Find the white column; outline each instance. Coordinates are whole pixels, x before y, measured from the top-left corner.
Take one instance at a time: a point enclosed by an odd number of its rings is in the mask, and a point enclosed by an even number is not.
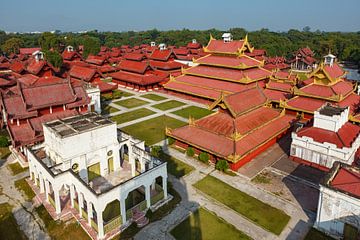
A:
[[[129,164],[131,165],[131,172],[133,178],[136,174],[136,163],[134,160],[133,163]]]
[[[60,189],[55,189],[54,187],[54,193],[55,209],[57,214],[60,214],[61,212],[61,206],[59,192]]]
[[[87,201],[87,205],[88,219],[88,223],[91,227],[91,219],[93,216],[93,212],[92,203],[89,201]]]
[[[40,189],[40,193],[44,193],[45,188],[44,185],[44,180],[42,176],[42,175],[39,174]]]
[[[120,198],[120,208],[122,219],[122,224],[125,224],[127,220],[126,217],[126,202],[125,204],[126,197],[124,198]]]
[[[149,208],[151,204],[151,198],[150,189],[151,185],[145,185],[145,194],[146,204],[147,208]]]
[[[49,198],[50,188],[49,183],[46,179],[45,181],[45,193],[46,201],[49,202]]]
[[[78,202],[79,208],[79,212],[80,218],[84,217],[82,215],[83,201],[83,196],[79,191],[78,193],[78,198],[79,204]]]
[[[104,231],[103,220],[103,216],[102,216],[103,211],[102,209],[98,209],[96,210],[97,214],[97,220],[98,234],[98,238],[101,239],[104,237]]]
[[[70,195],[71,205],[73,209],[74,207],[75,192],[74,185],[71,184],[70,187]]]
[[[167,197],[167,177],[162,176],[162,183],[164,194],[164,199],[167,199],[168,195]]]

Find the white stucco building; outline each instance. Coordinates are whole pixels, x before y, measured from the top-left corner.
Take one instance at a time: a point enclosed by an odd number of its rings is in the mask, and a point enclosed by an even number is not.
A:
[[[360,238],[360,169],[343,164],[336,163],[324,181],[320,186],[320,193],[316,221],[314,226],[318,229],[338,239],[351,239],[347,235],[351,233],[356,235],[357,231]]]
[[[290,154],[293,159],[319,168],[330,169],[333,165],[335,161],[337,161],[351,165],[354,161],[356,157],[356,153],[360,145],[360,127],[349,122],[348,123],[349,107],[345,108],[336,107],[326,104],[317,111],[314,114],[313,126],[302,128],[292,133],[292,140]]]
[[[100,89],[97,87],[92,86],[89,84],[87,84],[85,88],[86,90],[86,92],[89,98],[91,99],[89,104],[88,105],[88,109],[93,112],[99,113],[100,115],[101,111],[101,106]]]
[[[144,223],[144,212],[150,208],[158,206],[168,200],[167,187],[167,171],[166,164],[155,158],[145,151],[144,142],[135,139],[117,130],[115,123],[95,113],[87,113],[78,116],[57,120],[44,124],[44,143],[27,149],[26,153],[29,163],[29,168],[31,179],[39,188],[39,197],[44,196],[44,202],[53,207],[55,218],[60,218],[67,212],[75,212],[74,216],[84,220],[88,224],[83,228],[91,235],[95,232],[96,239],[110,239],[114,232],[118,232],[134,221],[139,224]]]

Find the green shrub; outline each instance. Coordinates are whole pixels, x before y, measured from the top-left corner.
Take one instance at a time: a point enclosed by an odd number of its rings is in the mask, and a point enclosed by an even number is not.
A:
[[[193,148],[192,147],[188,147],[186,151],[186,155],[192,157],[194,156],[195,152]]]
[[[151,149],[151,155],[152,155],[159,158],[161,155],[163,151],[161,146],[152,146]]]
[[[215,166],[216,169],[224,172],[228,170],[229,166],[228,162],[225,160],[221,160],[217,161],[217,162]]]
[[[208,153],[204,152],[201,152],[198,157],[199,160],[204,163],[208,163],[210,157]]]
[[[170,137],[168,137],[168,145],[171,145],[175,143],[175,139]]]
[[[9,142],[7,137],[5,136],[0,136],[0,147],[8,147],[9,146]]]

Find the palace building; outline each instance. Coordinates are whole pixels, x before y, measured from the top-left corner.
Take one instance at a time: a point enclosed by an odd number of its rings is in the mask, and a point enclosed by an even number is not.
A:
[[[302,48],[297,51],[293,54],[294,58],[290,60],[291,65],[291,69],[298,71],[309,72],[311,72],[314,68],[315,70],[317,66],[316,62],[318,61],[314,58],[315,55],[312,50],[308,47],[304,48]]]
[[[360,169],[341,163],[335,163],[334,165],[326,177],[320,185],[320,190],[317,214],[314,227],[337,239],[359,239],[360,235]]]
[[[286,115],[284,110],[282,111],[271,108],[270,100],[265,95],[262,89],[255,85],[251,88],[247,89],[231,94],[222,94],[214,101],[210,107],[212,109],[218,107],[219,111],[215,113],[198,120],[189,119],[189,125],[175,129],[167,129],[166,134],[170,137],[176,140],[175,145],[183,149],[190,147],[194,148],[196,153],[205,152],[210,154],[210,161],[215,163],[219,160],[224,159],[228,161],[232,170],[236,170],[252,159],[273,144],[284,134],[289,130],[294,119],[292,115]]]
[[[167,170],[166,163],[155,158],[145,151],[145,143],[118,131],[115,123],[95,113],[87,113],[55,120],[43,124],[44,132],[44,143],[26,148],[25,154],[29,163],[30,178],[29,183],[54,220],[75,217],[92,239],[110,239],[134,222],[140,227],[148,223],[145,213],[149,210],[154,211],[169,199],[167,192]]]
[[[328,103],[327,103],[314,113],[313,126],[302,128],[292,133],[292,139],[290,155],[294,160],[304,164],[313,166],[323,170],[327,170],[333,167],[335,162],[339,162],[351,165],[357,160],[358,156],[357,152],[360,145],[360,126],[348,122],[349,111],[349,107],[343,108],[332,106]]]
[[[358,105],[360,101],[360,96],[355,93],[355,87],[352,82],[345,80],[344,77],[346,73],[337,63],[333,55],[326,55],[324,62],[320,63],[318,67],[313,72],[309,74],[309,78],[301,83],[303,87],[294,87],[294,97],[288,100],[281,101],[280,106],[286,108],[288,113],[292,112],[303,116],[308,119],[312,118],[313,113],[327,102],[340,107],[350,107],[350,115],[355,117],[358,113]],[[354,117],[350,117],[352,121]]]
[[[195,66],[182,70],[182,75],[175,78],[170,76],[170,81],[164,84],[164,89],[171,93],[190,98],[202,100],[209,102],[216,100],[223,94],[228,95],[245,89],[252,86],[257,82],[261,82],[258,84],[264,84],[263,80],[267,79],[271,76],[271,72],[263,68],[264,62],[247,55],[253,52],[254,48],[250,46],[247,38],[237,41],[233,40],[231,34],[223,34],[223,40],[217,40],[211,37],[208,45],[204,47],[204,51],[208,55],[193,60]]]

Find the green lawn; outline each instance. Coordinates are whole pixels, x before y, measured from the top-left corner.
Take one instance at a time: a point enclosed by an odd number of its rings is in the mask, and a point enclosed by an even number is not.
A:
[[[165,97],[150,93],[148,94],[141,95],[142,99],[143,98],[149,99],[155,101],[159,101],[167,99],[166,97],[165,99]]]
[[[172,112],[174,114],[185,118],[189,118],[189,116],[190,116],[196,119],[199,119],[212,113],[214,113],[213,112],[207,109],[198,107],[196,106],[190,106],[185,108]]]
[[[167,171],[174,176],[178,178],[182,177],[182,176],[186,175],[195,169],[195,168],[173,157],[167,154],[163,153],[160,155],[160,159],[167,162]]]
[[[126,127],[122,128],[123,131],[141,140],[145,141],[146,145],[150,146],[165,139],[165,127],[173,128],[177,128],[186,125],[187,123],[178,120],[164,115],[158,117],[143,121]]]
[[[252,239],[242,232],[238,230],[233,226],[217,216],[213,213],[204,209],[205,208],[201,208],[193,213],[186,219],[174,228],[170,233],[178,240],[196,240],[201,239],[212,240],[210,239],[219,240],[229,240],[248,239]]]
[[[0,239],[3,240],[23,240],[27,239],[25,235],[20,229],[12,213],[12,206],[7,203],[2,203],[4,204],[0,204]]]
[[[27,201],[31,201],[35,196],[35,194],[31,188],[28,184],[25,179],[27,178],[23,178],[18,180],[14,183],[16,188],[22,192]]]
[[[24,172],[28,170],[28,168],[23,168],[18,162],[14,162],[16,163],[8,164],[8,169],[11,171],[12,175],[16,175],[20,173]]]
[[[8,147],[0,147],[0,159],[6,159],[11,153]]]
[[[311,228],[305,237],[304,240],[333,240],[333,238],[314,228]]]
[[[133,94],[126,92],[118,90],[114,90],[112,91],[114,92],[110,93],[101,94],[101,99],[104,101],[113,100],[115,99],[119,99],[123,97],[128,97],[133,95]]]
[[[153,107],[163,111],[178,107],[185,105],[186,104],[175,100],[171,100],[169,101],[165,101],[167,102],[157,104],[152,106]]]
[[[144,105],[145,104],[149,103],[149,102],[135,98],[128,98],[130,99],[122,100],[117,102],[113,102],[116,104],[127,108],[133,108]]]
[[[113,113],[119,111],[121,111],[117,109],[113,107],[112,107],[109,105],[105,105],[101,107],[103,108],[102,109],[101,114],[108,114]]]
[[[258,225],[277,235],[279,235],[287,224],[289,222],[290,218],[286,213],[267,204],[247,194],[236,189],[212,176],[208,175],[206,177],[194,184],[195,187],[208,195],[249,219]]]
[[[86,240],[90,240],[90,238],[81,227],[78,223],[74,221],[65,223],[61,221],[54,221],[48,213],[45,208],[45,207],[41,205],[41,206],[35,209],[39,216],[43,221],[50,237],[55,240],[73,240],[77,239]]]
[[[115,121],[117,124],[121,124],[130,121],[145,117],[156,113],[146,108],[141,108],[136,110],[124,113],[111,117],[111,120]]]

